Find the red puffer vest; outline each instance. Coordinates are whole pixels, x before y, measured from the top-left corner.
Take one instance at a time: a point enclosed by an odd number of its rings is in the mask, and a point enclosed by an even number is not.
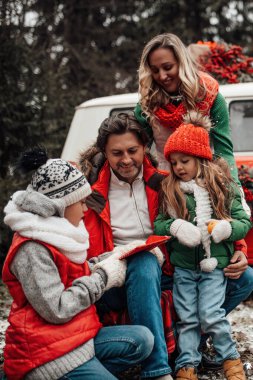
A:
[[[95,336],[101,327],[94,305],[76,315],[69,322],[57,325],[49,323],[41,317],[32,307],[26,298],[21,285],[14,275],[10,272],[10,265],[16,253],[23,243],[31,239],[24,238],[16,233],[8,253],[4,264],[2,277],[4,282],[8,287],[13,300],[10,315],[8,320],[10,324],[6,332],[6,344],[4,352],[4,371],[8,379],[13,380],[18,380],[23,379],[26,374],[33,369],[57,358],[67,353],[91,339]],[[87,263],[81,264],[76,264],[72,262],[58,250],[52,246],[42,242],[38,242],[48,248],[58,269],[61,280],[67,289],[77,277],[90,275],[90,271]]]

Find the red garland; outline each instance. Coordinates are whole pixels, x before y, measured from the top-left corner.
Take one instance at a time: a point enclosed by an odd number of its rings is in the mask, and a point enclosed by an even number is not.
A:
[[[249,57],[243,54],[240,46],[222,43],[218,43],[209,41],[205,42],[199,41],[196,43],[200,45],[205,45],[209,47],[211,54],[203,59],[200,56],[200,62],[205,70],[218,80],[222,84],[229,83],[233,83],[246,82],[253,81],[253,57]]]
[[[253,57],[249,57],[243,54],[241,46],[223,43],[218,43],[210,41],[203,42],[198,40],[197,44],[204,45],[209,47],[210,53],[204,54],[203,56],[199,56],[199,61],[205,71],[209,73],[221,84],[231,83],[248,82],[253,81]],[[243,188],[246,200],[251,210],[252,219],[253,221],[253,169],[243,165],[238,168],[239,179]]]

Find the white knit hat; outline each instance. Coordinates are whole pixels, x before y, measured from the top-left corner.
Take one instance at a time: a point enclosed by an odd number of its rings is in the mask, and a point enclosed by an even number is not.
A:
[[[38,168],[32,176],[31,185],[34,190],[52,199],[60,199],[64,202],[64,206],[66,207],[75,203],[85,198],[91,194],[91,187],[83,174],[71,164],[61,159],[48,159],[46,163]]]

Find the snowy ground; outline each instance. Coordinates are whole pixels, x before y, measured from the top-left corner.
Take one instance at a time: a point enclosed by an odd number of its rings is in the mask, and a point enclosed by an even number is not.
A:
[[[247,376],[248,380],[253,380],[253,299],[252,299],[240,305],[230,314],[229,319],[232,327],[233,335],[238,344],[238,349],[241,355],[245,368],[247,368]],[[0,367],[3,360],[2,352],[4,345],[4,334],[8,324],[7,319],[11,302],[11,299],[5,287],[0,281]],[[206,372],[199,374],[199,380],[205,380],[209,379],[213,380],[217,379],[218,380],[224,379],[222,372],[218,371],[214,372]]]
[[[0,365],[2,364],[3,358],[2,354],[4,345],[4,337],[5,331],[8,325],[7,318],[8,318],[9,310],[12,301],[11,298],[8,293],[7,290],[0,280]]]
[[[239,305],[234,311],[229,314],[228,318],[230,322],[232,329],[234,339],[237,341],[237,347],[242,359],[247,377],[248,380],[253,380],[253,299],[251,299]],[[203,380],[210,379],[215,380],[215,379],[219,380],[224,379],[222,371],[218,371],[216,372],[207,372],[199,374],[199,379]]]

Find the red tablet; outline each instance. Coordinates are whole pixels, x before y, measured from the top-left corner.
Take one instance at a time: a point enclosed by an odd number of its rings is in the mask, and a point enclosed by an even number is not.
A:
[[[167,242],[170,238],[169,236],[163,236],[151,235],[146,241],[146,242],[139,246],[138,246],[131,250],[121,255],[120,259],[123,259],[135,254],[141,251],[147,251],[151,250],[156,247]]]

